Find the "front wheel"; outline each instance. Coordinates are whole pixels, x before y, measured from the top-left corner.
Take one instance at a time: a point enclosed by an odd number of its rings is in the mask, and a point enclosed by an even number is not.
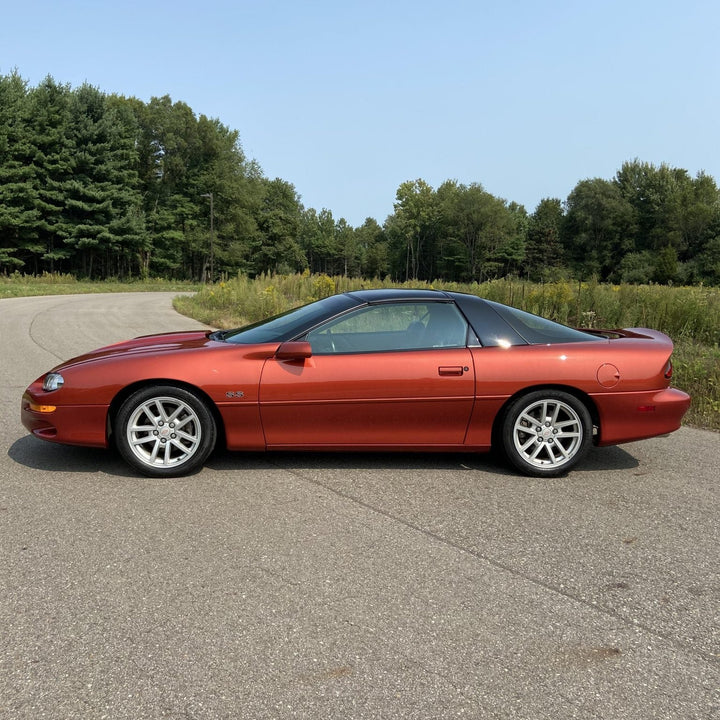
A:
[[[588,408],[573,395],[562,391],[539,390],[516,399],[508,408],[502,426],[502,441],[504,452],[510,463],[525,474],[540,477],[553,477],[568,471],[586,454],[592,441],[592,424]]]
[[[115,421],[115,434],[117,447],[124,460],[142,474],[153,477],[175,477],[189,474],[201,467],[215,446],[217,432],[213,417],[204,402],[193,393],[173,386],[145,387],[132,395],[122,404]]]

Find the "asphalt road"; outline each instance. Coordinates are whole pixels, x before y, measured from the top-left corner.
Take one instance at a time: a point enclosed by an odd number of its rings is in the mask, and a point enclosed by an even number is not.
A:
[[[451,455],[217,454],[198,476],[173,481],[135,477],[112,452],[50,445],[27,436],[18,419],[23,388],[57,362],[99,345],[140,334],[198,326],[173,312],[169,293],[0,299],[0,719],[125,718],[129,719],[302,718],[501,718],[720,719],[719,434],[684,428],[670,437],[592,451],[588,462],[565,478],[547,481],[518,477],[489,457]]]

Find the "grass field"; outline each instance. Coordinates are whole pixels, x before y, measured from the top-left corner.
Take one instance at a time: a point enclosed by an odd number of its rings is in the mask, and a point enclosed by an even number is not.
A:
[[[17,274],[0,278],[0,298],[26,296],[105,292],[173,291],[196,293],[176,297],[174,304],[178,312],[217,328],[237,327],[338,292],[362,288],[391,287],[433,288],[467,292],[514,306],[577,327],[613,328],[622,327],[651,327],[667,333],[675,343],[673,358],[675,368],[674,385],[692,394],[693,403],[686,419],[687,424],[720,431],[720,288],[621,285],[615,286],[592,283],[567,283],[536,284],[514,280],[501,280],[480,284],[430,283],[416,282],[397,284],[387,280],[366,280],[320,275],[264,275],[252,280],[243,276],[209,286],[160,280],[125,282],[85,282],[66,275],[25,276]]]
[[[9,276],[0,276],[0,298],[51,295],[80,294],[119,292],[133,292],[166,291],[191,292],[199,290],[201,285],[188,283],[159,280],[135,281],[107,281],[101,282],[81,281],[77,280],[71,275],[46,273],[40,276],[27,276],[16,272]]]

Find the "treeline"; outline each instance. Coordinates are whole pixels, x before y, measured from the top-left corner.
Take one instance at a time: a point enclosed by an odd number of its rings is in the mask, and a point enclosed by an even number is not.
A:
[[[464,185],[450,180],[434,189],[421,179],[404,183],[397,190],[393,212],[382,224],[370,217],[358,228],[322,209],[305,208],[291,182],[265,178],[259,165],[244,155],[237,132],[165,96],[147,102],[105,93],[87,84],[74,89],[49,77],[33,89],[15,72],[0,78],[0,273],[60,272],[91,279],[146,277],[203,280],[241,273],[254,276],[264,272],[324,272],[328,274],[425,280],[478,281],[513,275],[534,280],[570,278],[636,283],[720,284],[720,194],[715,180],[704,172],[692,178],[686,170],[634,160],[625,163],[612,179],[582,179],[566,199],[544,198],[530,215],[523,206],[491,195],[479,184]]]

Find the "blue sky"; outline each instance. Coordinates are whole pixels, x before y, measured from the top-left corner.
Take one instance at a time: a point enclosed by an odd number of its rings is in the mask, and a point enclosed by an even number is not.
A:
[[[166,94],[238,131],[245,154],[258,161],[266,176],[292,182],[306,207],[324,208],[358,226],[369,216],[382,223],[393,210],[396,190],[403,181],[421,178],[436,188],[447,179],[480,184],[490,193],[533,209],[544,196],[565,199],[578,181],[590,177],[612,178],[624,161],[633,159],[685,168],[693,175],[703,170],[720,182],[720,4],[713,0],[610,0],[605,2],[505,0],[501,2],[345,1],[144,0],[48,0],[17,2],[0,3],[0,75],[16,69],[33,87],[47,75],[75,87],[86,81],[100,89],[146,100]]]

